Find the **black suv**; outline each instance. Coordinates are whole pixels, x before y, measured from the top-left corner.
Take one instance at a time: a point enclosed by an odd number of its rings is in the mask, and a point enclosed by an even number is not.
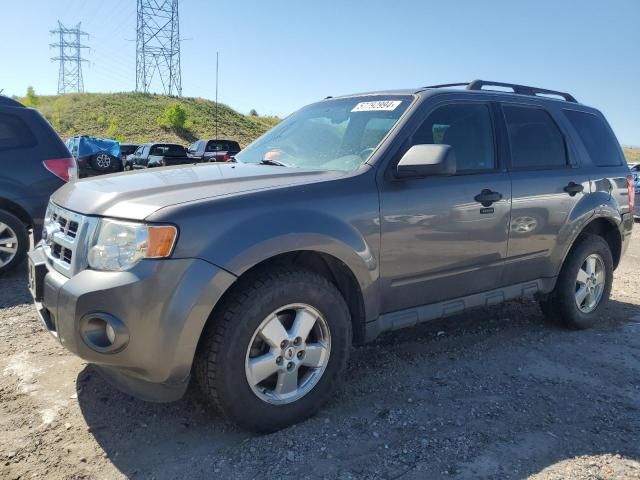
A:
[[[32,228],[38,240],[42,230],[43,219],[49,198],[52,193],[76,174],[76,163],[62,141],[50,125],[37,110],[26,108],[18,102],[7,97],[0,96],[0,275],[22,262],[29,246],[28,229]]]

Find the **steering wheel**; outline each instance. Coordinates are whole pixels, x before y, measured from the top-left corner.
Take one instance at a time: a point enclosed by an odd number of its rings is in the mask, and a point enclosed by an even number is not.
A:
[[[366,148],[360,151],[359,156],[364,160],[368,159],[368,157],[372,154],[375,149],[371,147],[367,148]]]

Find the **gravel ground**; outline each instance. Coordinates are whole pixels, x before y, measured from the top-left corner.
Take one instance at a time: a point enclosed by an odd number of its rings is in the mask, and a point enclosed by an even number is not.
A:
[[[630,250],[616,273],[612,299],[599,328],[587,331],[567,331],[545,324],[536,304],[525,300],[385,335],[373,344],[354,348],[345,386],[315,418],[275,434],[259,436],[240,431],[210,412],[194,387],[180,402],[161,405],[142,402],[113,390],[89,365],[69,354],[44,331],[37,320],[26,285],[25,267],[0,282],[0,478],[109,478],[307,478],[370,479],[490,478],[583,479],[640,478],[640,274],[640,229],[636,228]]]

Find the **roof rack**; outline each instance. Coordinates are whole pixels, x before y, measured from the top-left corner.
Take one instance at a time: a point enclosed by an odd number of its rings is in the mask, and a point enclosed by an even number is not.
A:
[[[483,90],[483,87],[488,86],[508,88],[512,89],[513,93],[523,95],[533,96],[542,95],[553,95],[561,97],[566,101],[576,103],[578,101],[569,93],[516,84],[481,80],[475,80],[468,83],[456,83],[435,85],[424,87],[427,88],[442,88],[460,86],[465,86],[467,90],[473,90],[478,91]]]
[[[15,107],[24,107],[24,105],[17,101],[11,98],[4,95],[0,95],[0,105]]]

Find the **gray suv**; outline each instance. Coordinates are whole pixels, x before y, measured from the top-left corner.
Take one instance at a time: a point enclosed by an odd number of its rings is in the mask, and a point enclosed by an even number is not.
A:
[[[328,98],[297,111],[237,155],[234,162],[161,168],[129,174],[114,174],[67,184],[51,197],[41,243],[30,254],[30,283],[39,313],[47,329],[68,349],[95,366],[119,388],[145,400],[170,401],[180,398],[193,376],[211,403],[244,428],[270,432],[309,417],[332,395],[343,376],[352,344],[370,341],[383,332],[534,294],[548,318],[569,328],[587,328],[597,323],[611,290],[613,272],[627,247],[633,224],[633,182],[618,142],[601,112],[580,104],[569,94],[518,85],[476,81],[468,83]],[[497,86],[512,92],[492,91]]]

